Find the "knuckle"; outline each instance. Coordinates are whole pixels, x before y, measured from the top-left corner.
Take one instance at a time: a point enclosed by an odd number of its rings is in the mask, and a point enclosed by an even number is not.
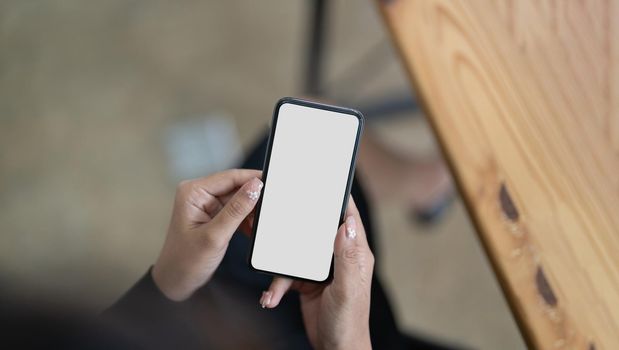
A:
[[[357,247],[352,247],[344,250],[343,254],[343,258],[347,261],[349,262],[356,263],[362,260],[363,252]]]
[[[178,200],[182,200],[189,196],[192,186],[193,188],[193,183],[189,180],[185,180],[180,182],[179,182],[176,188],[176,199]]]
[[[372,252],[370,251],[368,254],[368,259],[367,257],[368,263],[368,265],[371,267],[373,267],[375,263],[375,258]]]
[[[191,181],[189,180],[184,180],[180,182],[179,182],[176,187],[176,192],[179,193],[183,192],[187,189],[186,188],[190,186]]]
[[[220,251],[226,247],[228,242],[222,237],[219,235],[214,235],[210,234],[204,236],[203,243],[205,247],[206,248],[210,249],[210,250],[219,252]]]
[[[177,186],[177,194],[184,195],[182,196],[187,196],[193,192],[198,191],[196,190],[200,188],[195,180],[182,180]]]
[[[366,276],[369,280],[371,280],[374,270],[375,263],[375,259],[374,255],[370,252],[369,252],[366,265],[368,266],[365,268]]]
[[[232,178],[235,178],[239,176],[241,172],[241,170],[237,168],[232,168],[234,169],[229,169],[225,175]]]
[[[245,216],[246,211],[246,207],[244,203],[237,199],[232,199],[227,207],[227,213],[230,217],[235,219],[242,218]]]

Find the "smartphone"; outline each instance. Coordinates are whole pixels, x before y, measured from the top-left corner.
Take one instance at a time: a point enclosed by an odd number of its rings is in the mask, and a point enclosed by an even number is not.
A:
[[[364,122],[362,114],[356,110],[287,97],[278,101],[274,110],[272,125],[263,170],[263,192],[256,207],[253,231],[253,241],[249,258],[250,267],[256,271],[316,282],[324,282],[332,276],[334,240],[339,226],[343,222],[355,168],[356,156]]]

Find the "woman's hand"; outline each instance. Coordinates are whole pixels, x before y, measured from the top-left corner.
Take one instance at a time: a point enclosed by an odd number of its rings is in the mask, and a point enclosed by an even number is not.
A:
[[[338,230],[334,247],[334,279],[328,284],[323,284],[295,281],[285,278],[275,278],[268,291],[263,292],[260,302],[263,307],[273,308],[277,306],[282,297],[289,288],[298,290],[300,294],[301,307],[307,334],[313,347],[319,349],[371,349],[369,330],[369,311],[372,275],[374,264],[374,257],[368,245],[364,228],[357,209],[351,196],[348,207],[345,222]]]
[[[172,216],[165,243],[152,271],[152,276],[159,289],[170,299],[177,301],[185,300],[210,279],[223,258],[233,233],[241,226],[247,229],[251,224],[251,214],[260,195],[263,183],[259,180],[262,171],[239,169],[225,171],[203,178],[181,182],[177,189]]]

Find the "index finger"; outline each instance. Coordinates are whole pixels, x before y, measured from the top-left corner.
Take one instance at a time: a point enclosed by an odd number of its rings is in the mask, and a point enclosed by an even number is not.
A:
[[[223,171],[205,177],[194,180],[194,184],[214,196],[219,196],[227,194],[240,187],[254,177],[261,178],[262,176],[262,171],[251,169],[231,169]]]

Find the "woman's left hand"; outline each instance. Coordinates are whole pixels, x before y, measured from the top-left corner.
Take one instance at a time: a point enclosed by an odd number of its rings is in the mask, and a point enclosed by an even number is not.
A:
[[[178,186],[171,220],[166,240],[159,256],[152,270],[152,276],[159,289],[170,299],[177,301],[185,300],[210,279],[221,262],[234,232],[240,227],[247,230],[251,225],[253,210],[261,192],[262,186],[260,179],[262,172],[257,170],[234,169],[216,173],[204,178],[180,182]]]

